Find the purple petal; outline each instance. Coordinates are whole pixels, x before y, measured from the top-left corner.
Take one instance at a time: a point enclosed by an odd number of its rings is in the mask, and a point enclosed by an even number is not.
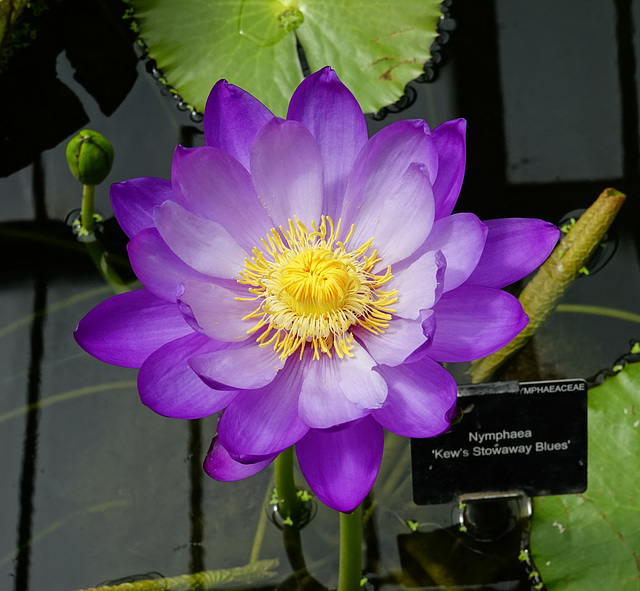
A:
[[[468,278],[475,268],[480,258],[486,240],[487,228],[476,216],[470,213],[459,213],[437,220],[434,224],[431,233],[419,251],[426,251],[441,250],[446,260],[446,269],[444,275],[444,292],[450,291],[461,285]]]
[[[212,339],[228,342],[240,342],[245,340],[250,336],[246,333],[253,325],[252,321],[242,319],[256,307],[254,303],[235,299],[237,294],[216,284],[191,281],[184,284],[183,289],[178,298],[179,304],[188,306],[188,309],[181,308],[185,316],[193,318],[202,332]]]
[[[298,418],[298,400],[302,379],[299,371],[299,364],[292,360],[282,369],[271,383],[261,389],[244,391],[231,402],[221,417],[218,429],[220,442],[237,461],[248,461],[279,452],[293,445],[308,431],[308,427]]]
[[[434,308],[437,326],[428,355],[437,361],[450,362],[468,361],[486,356],[496,351],[508,343],[526,326],[528,319],[517,299],[508,293],[496,289],[480,286],[461,286],[455,290],[444,294]]]
[[[418,318],[420,310],[429,309],[437,302],[443,290],[446,261],[441,251],[431,251],[426,253],[406,268],[394,274],[393,278],[388,284],[388,289],[396,289],[398,293],[398,300],[393,306],[396,315],[405,318],[414,319]]]
[[[251,152],[251,171],[256,191],[268,214],[274,227],[282,226],[288,228],[288,220],[296,217],[305,224],[319,221],[322,212],[323,198],[323,180],[322,161],[318,145],[309,131],[299,122],[273,119],[257,133]]]
[[[415,120],[397,121],[384,128],[373,136],[360,152],[355,164],[346,189],[343,210],[341,215],[347,225],[352,223],[362,205],[373,195],[389,195],[396,184],[412,163],[424,164],[430,182],[436,178],[438,159],[436,149],[428,127],[424,121]]]
[[[231,348],[193,357],[190,361],[190,366],[205,382],[213,387],[220,386],[245,390],[261,388],[269,384],[284,365],[284,361],[279,358],[279,354],[271,347],[261,347],[255,342],[251,341],[239,348]]]
[[[249,173],[238,161],[219,149],[208,147],[188,149],[178,146],[175,153],[172,171],[172,180],[177,202],[196,215],[218,223],[228,231],[248,252],[265,237],[272,226],[255,192]]]
[[[93,356],[105,362],[126,367],[139,367],[157,349],[166,343],[191,333],[192,329],[184,320],[176,304],[167,302],[156,297],[146,289],[116,295],[106,300],[89,312],[80,322],[74,333],[75,339],[82,348]]]
[[[365,119],[356,100],[349,90],[342,84],[333,70],[326,67],[309,76],[299,85],[290,102],[287,119],[300,121],[310,130],[319,146],[324,165],[324,185],[325,205],[323,213],[337,220],[348,177],[358,154],[367,141],[368,137]]]
[[[339,358],[335,355],[331,358],[324,354],[317,360],[309,362],[300,394],[299,407],[299,416],[304,423],[313,428],[327,428],[362,417],[373,408],[380,408],[386,398],[386,383],[372,369],[376,363],[362,346],[356,343],[352,351],[353,357]]]
[[[334,360],[324,355],[319,359],[309,363],[308,372],[302,387],[299,400],[299,416],[303,423],[312,428],[327,428],[354,420],[362,417],[369,413],[368,409],[360,408],[346,397],[343,391],[340,387],[332,364]]]
[[[434,186],[434,194],[436,205],[436,219],[443,218],[451,213],[457,201],[464,177],[466,158],[466,121],[462,119],[445,122],[431,132],[438,152],[438,171]]]
[[[543,263],[552,251],[560,237],[560,232],[556,226],[542,220],[517,218],[509,218],[484,221],[488,228],[488,235],[482,255],[475,269],[466,281],[467,285],[482,285],[500,288],[515,282],[527,275]]]
[[[421,310],[420,315],[420,322],[423,334],[426,336],[426,340],[424,344],[414,351],[411,354],[406,360],[406,363],[411,363],[420,359],[424,356],[428,354],[428,349],[430,348],[433,336],[437,327],[435,314],[433,310]]]
[[[175,302],[179,285],[189,280],[202,281],[208,281],[206,276],[194,270],[177,257],[164,242],[155,228],[148,228],[138,233],[127,245],[127,250],[132,267],[137,277],[148,290],[155,295],[165,300]]]
[[[154,227],[153,216],[154,207],[168,200],[172,201],[176,200],[169,180],[150,177],[142,177],[111,185],[110,192],[112,207],[116,218],[123,231],[131,238],[144,229]]]
[[[183,419],[194,419],[209,416],[222,410],[237,395],[237,391],[225,390],[215,390],[204,384],[189,366],[189,360],[191,356],[218,349],[226,345],[211,340],[197,333],[192,333],[168,343],[150,355],[142,365],[138,377],[138,388],[142,402],[157,413],[169,417]]]
[[[214,437],[204,462],[203,467],[205,472],[212,478],[218,481],[227,482],[240,480],[254,475],[262,470],[270,464],[278,454],[273,454],[270,458],[250,464],[243,464],[232,459],[228,452],[219,442],[218,437]]]
[[[379,372],[388,384],[389,392],[387,403],[383,408],[372,412],[372,416],[387,430],[406,437],[431,437],[446,431],[450,425],[448,418],[452,408],[456,404],[457,388],[455,381],[449,373],[437,363],[428,357],[423,357],[420,361],[395,367],[379,366],[375,371]]]
[[[365,349],[356,343],[351,352],[353,356],[342,360],[334,359],[332,375],[337,375],[339,385],[348,399],[355,403],[358,407],[368,409],[379,408],[385,402],[387,391],[386,385],[383,380],[378,380],[377,375],[372,370],[376,364],[373,358],[367,353]]]
[[[205,107],[204,122],[205,141],[207,145],[223,150],[240,162],[245,168],[249,169],[251,145],[258,130],[275,116],[264,105],[251,95],[242,89],[230,84],[225,80],[220,80],[214,86],[209,96]]]
[[[399,318],[393,318],[390,322],[388,327],[383,334],[375,335],[365,330],[361,329],[356,332],[356,336],[364,345],[367,351],[378,364],[393,366],[403,363],[415,350],[424,345],[431,335],[425,335],[420,320],[406,320]]]
[[[372,191],[362,203],[359,211],[354,220],[355,229],[350,243],[359,246],[374,237],[373,246],[378,249],[384,265],[392,264],[405,258],[414,252],[425,240],[431,230],[434,218],[434,204],[431,186],[423,165],[412,163],[389,191]]]
[[[303,474],[311,489],[322,502],[335,510],[347,513],[355,510],[369,492],[377,476],[383,453],[383,429],[371,416],[360,420],[348,423],[336,429],[323,430],[313,429],[297,443],[296,448],[299,464]]]
[[[188,211],[176,203],[172,202],[166,202],[155,209],[154,219],[158,230],[164,241],[174,253],[188,265],[197,271],[211,276],[229,279],[236,279],[240,277],[239,273],[244,267],[244,263],[247,253],[236,241],[220,224],[200,217]]]

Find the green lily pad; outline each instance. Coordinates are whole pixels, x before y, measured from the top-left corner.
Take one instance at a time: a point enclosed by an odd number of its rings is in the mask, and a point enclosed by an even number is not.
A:
[[[640,477],[640,363],[633,363],[589,392],[589,486],[584,494],[540,498],[535,501],[531,543],[533,558],[549,591],[600,591],[605,590],[628,591],[637,590],[640,585],[640,489],[638,485]]]
[[[224,78],[252,93],[278,115],[284,117],[290,96],[303,77],[296,46],[296,38],[304,50],[310,68],[313,72],[327,65],[332,66],[355,95],[365,113],[375,111],[399,99],[407,83],[422,73],[424,64],[430,57],[429,48],[436,35],[437,23],[440,16],[440,0],[403,0],[396,3],[380,0],[302,0],[298,3],[275,0],[195,0],[185,3],[168,0],[133,0],[134,16],[140,35],[169,85],[202,113],[210,88],[219,79]]]

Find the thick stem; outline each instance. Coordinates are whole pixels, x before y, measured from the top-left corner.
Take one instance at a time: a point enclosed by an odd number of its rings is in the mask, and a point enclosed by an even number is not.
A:
[[[625,199],[625,195],[614,189],[608,187],[576,222],[546,261],[542,264],[533,278],[525,287],[519,297],[520,302],[529,319],[529,323],[513,340],[500,350],[484,358],[472,362],[470,372],[473,384],[485,381],[509,358],[522,348],[555,308],[562,296],[598,247]]]
[[[94,205],[95,185],[83,185],[83,191],[81,213],[81,227],[89,234],[93,233],[95,228],[94,215]]]
[[[294,464],[293,447],[290,447],[279,454],[275,462],[275,480],[278,499],[278,512],[282,519],[283,538],[287,557],[293,570],[292,579],[296,581],[296,588],[312,591],[322,590],[323,588],[308,572],[302,550],[299,525],[301,521],[303,504],[298,496],[294,480],[293,470]],[[282,584],[283,589],[289,589],[289,579]]]
[[[361,520],[361,509],[359,506],[352,514],[340,513],[340,557],[338,583],[337,591],[357,591],[360,587],[360,583],[362,575],[362,543]]]
[[[300,515],[301,502],[297,495],[297,491],[294,480],[293,469],[294,464],[293,451],[293,447],[290,447],[279,454],[275,461],[275,475],[276,489],[279,501],[278,510],[284,522],[295,526]]]

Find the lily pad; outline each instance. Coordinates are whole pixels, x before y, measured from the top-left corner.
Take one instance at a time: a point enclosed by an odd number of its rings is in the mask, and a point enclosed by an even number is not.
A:
[[[640,585],[640,489],[638,485],[640,474],[640,363],[633,363],[624,367],[620,372],[589,392],[589,486],[584,494],[540,498],[535,500],[531,545],[533,558],[549,591],[599,591],[611,589],[618,591],[636,591]]]
[[[355,95],[365,112],[375,111],[399,99],[407,83],[422,73],[424,64],[430,57],[429,48],[437,33],[437,25],[440,15],[440,0],[403,0],[396,3],[380,0],[302,0],[298,3],[275,0],[194,0],[186,4],[169,0],[133,0],[134,16],[140,35],[167,81],[184,99],[202,113],[210,88],[219,79],[224,78],[255,95],[278,115],[283,116],[292,93],[303,77],[296,41],[300,43],[312,72],[330,64]]]

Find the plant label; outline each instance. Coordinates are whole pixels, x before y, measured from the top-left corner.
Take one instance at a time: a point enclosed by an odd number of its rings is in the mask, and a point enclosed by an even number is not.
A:
[[[418,504],[448,503],[465,494],[480,494],[522,491],[530,497],[584,492],[587,487],[587,383],[581,379],[561,380],[519,383],[515,381],[460,386],[458,402],[463,417],[447,433],[429,439],[412,439],[413,500]]]

